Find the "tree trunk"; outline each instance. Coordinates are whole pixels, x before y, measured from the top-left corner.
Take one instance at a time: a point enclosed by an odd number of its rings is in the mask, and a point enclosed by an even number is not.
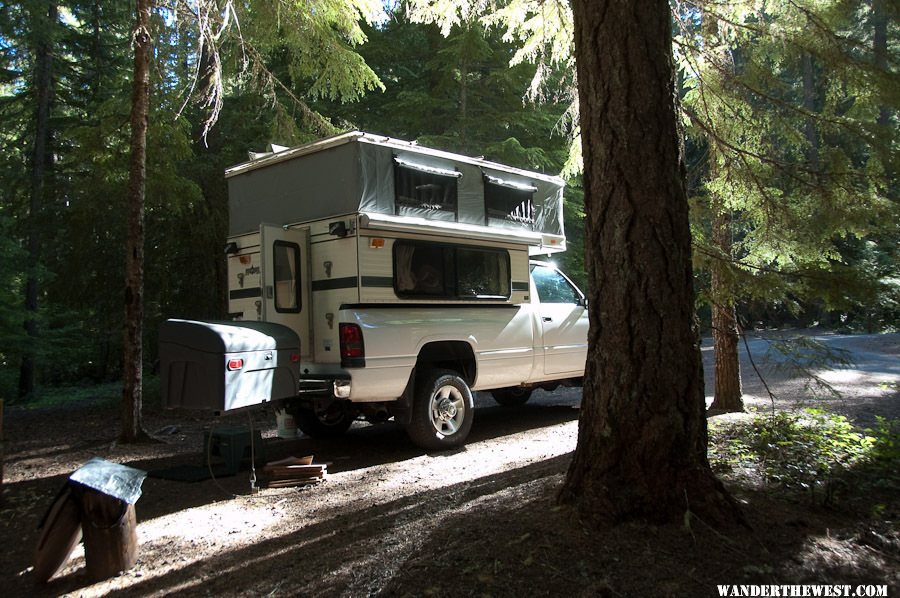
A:
[[[469,58],[468,52],[464,52],[460,59],[459,69],[460,73],[459,104],[459,120],[460,142],[460,148],[464,151],[468,151],[468,96]],[[468,36],[470,33],[468,27],[463,35]]]
[[[724,412],[739,412],[744,410],[741,385],[736,314],[733,296],[734,290],[731,280],[729,263],[732,253],[731,218],[722,198],[715,190],[708,187],[712,216],[712,242],[718,254],[718,259],[713,260],[710,269],[711,278],[710,293],[712,301],[712,321],[715,357],[715,380],[714,401],[709,409]],[[728,47],[720,37],[718,16],[705,10],[702,14],[702,29],[707,52],[714,64],[708,76],[716,77],[716,72],[728,73],[729,77],[734,75],[734,66],[729,57]],[[708,167],[710,181],[718,180],[722,173],[720,162],[722,151],[719,138],[715,135],[706,135],[709,148]]]
[[[4,471],[5,455],[4,444],[3,425],[4,400],[0,397],[0,506],[2,506],[4,502],[3,497],[3,490]]]
[[[888,64],[888,11],[885,0],[872,0],[871,4],[870,23],[872,30],[872,48],[875,66],[879,76],[887,76],[889,71]],[[888,144],[895,132],[891,125],[893,110],[889,104],[885,102],[879,105],[876,121],[878,134],[883,137],[882,143]],[[894,170],[894,162],[889,159],[884,161],[884,169],[885,191],[888,198],[896,201],[897,193],[896,176]]]
[[[711,273],[712,321],[715,356],[715,384],[714,399],[709,411],[718,412],[744,412],[738,349],[739,334],[728,268],[726,263],[718,261],[712,264]],[[712,229],[713,245],[718,249],[722,260],[727,259],[731,254],[730,227],[730,217],[718,201],[713,201],[715,214]]]
[[[658,522],[683,521],[687,510],[715,522],[737,521],[738,509],[710,470],[706,452],[707,437],[702,368],[693,308],[691,245],[680,138],[676,120],[670,5],[664,0],[572,0],[575,22],[575,43],[583,152],[588,270],[591,326],[577,449],[559,498],[575,505],[584,518],[598,524],[637,519]]]
[[[886,74],[888,70],[888,19],[884,0],[872,0],[870,21],[872,28],[872,43],[874,59],[874,63],[879,72]],[[886,131],[890,123],[891,109],[887,104],[881,104],[876,122]]]
[[[35,19],[34,34],[35,71],[34,76],[35,104],[35,129],[31,168],[31,187],[28,234],[28,266],[25,287],[25,319],[24,326],[28,339],[20,365],[18,396],[24,399],[32,396],[35,388],[35,350],[38,334],[37,316],[39,291],[38,278],[41,248],[40,233],[41,229],[47,168],[51,160],[50,143],[50,106],[53,94],[52,83],[53,42],[52,30],[58,19],[58,8],[54,2],[48,7],[46,15]]]
[[[149,71],[152,41],[150,34],[150,12],[151,0],[137,0],[137,19],[133,39],[135,58],[131,117],[130,162],[128,192],[128,226],[126,242],[124,350],[124,382],[121,441],[133,443],[146,435],[142,428],[141,414],[142,406],[142,335],[143,301],[144,204],[146,169],[146,142],[149,107]]]
[[[806,156],[809,167],[817,176],[820,172],[820,148],[818,126],[816,117],[818,100],[814,58],[810,52],[803,52],[802,59],[803,81],[803,106],[807,113],[804,125],[804,132],[807,142]]]
[[[88,578],[95,582],[102,581],[132,568],[136,563],[138,552],[138,544],[135,506],[114,497],[106,495],[91,488],[83,488],[80,499],[86,570]]]

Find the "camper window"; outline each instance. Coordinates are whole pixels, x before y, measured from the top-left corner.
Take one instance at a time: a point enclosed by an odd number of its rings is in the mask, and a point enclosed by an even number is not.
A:
[[[395,163],[395,198],[396,214],[401,215],[419,216],[424,218],[457,221],[457,180],[459,172],[434,168],[417,168],[398,159]]]
[[[496,224],[513,223],[532,230],[535,220],[533,198],[536,188],[530,185],[516,183],[503,180],[492,176],[484,175],[484,194],[486,221],[487,225]]]
[[[298,272],[300,261],[300,250],[298,244],[281,241],[275,241],[273,245],[274,302],[276,311],[283,313],[297,313],[301,311],[300,296],[300,278]]]
[[[432,243],[399,240],[394,245],[394,284],[397,295],[403,298],[486,299],[508,299],[510,295],[510,276],[509,255],[506,251],[472,248]]]

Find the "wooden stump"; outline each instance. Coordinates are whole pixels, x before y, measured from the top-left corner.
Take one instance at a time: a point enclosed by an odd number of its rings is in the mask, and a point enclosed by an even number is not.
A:
[[[66,563],[75,547],[82,540],[80,504],[78,500],[73,493],[72,487],[67,485],[59,494],[47,513],[41,527],[41,531],[34,557],[34,574],[35,582],[39,584],[45,583],[57,573]]]
[[[85,487],[81,499],[82,526],[87,574],[94,581],[101,581],[133,567],[137,558],[137,547],[136,518],[134,506],[116,498],[101,493]]]

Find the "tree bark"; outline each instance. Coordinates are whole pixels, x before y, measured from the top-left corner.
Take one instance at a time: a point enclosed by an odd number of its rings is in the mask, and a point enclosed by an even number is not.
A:
[[[136,516],[134,505],[90,488],[84,488],[80,493],[80,503],[86,568],[89,579],[96,582],[107,579],[121,572],[131,569],[136,563],[138,552]]]
[[[888,69],[888,30],[887,26],[888,20],[885,4],[885,0],[872,0],[871,5],[870,21],[872,29],[872,46],[875,66],[880,71],[886,73]],[[886,130],[890,123],[891,109],[887,104],[881,104],[876,123]]]
[[[25,316],[24,327],[29,340],[24,350],[20,366],[18,396],[23,399],[32,397],[35,387],[35,351],[38,335],[37,315],[39,304],[39,291],[38,274],[41,250],[41,231],[47,172],[47,168],[51,160],[50,143],[51,136],[50,123],[50,109],[53,93],[52,67],[53,59],[53,47],[52,30],[58,19],[58,7],[52,2],[44,15],[35,19],[34,32],[35,69],[34,74],[35,110],[34,117],[35,129],[31,163],[31,186],[28,234],[28,266],[25,287]]]
[[[809,167],[818,177],[821,169],[820,158],[820,148],[818,126],[816,115],[818,99],[814,58],[810,52],[803,52],[802,59],[803,81],[803,108],[808,112],[804,125],[804,132],[807,142],[806,156]]]
[[[126,260],[124,344],[124,381],[121,441],[134,442],[146,436],[142,428],[142,335],[144,276],[143,264],[144,242],[144,205],[146,170],[146,143],[149,108],[149,72],[152,43],[150,32],[150,20],[151,0],[137,0],[137,17],[133,38],[134,56],[134,75],[131,116],[130,161],[128,191],[128,216],[126,244]]]
[[[671,48],[671,15],[666,0],[572,0],[583,153],[590,319],[589,345],[577,448],[559,499],[575,506],[584,518],[598,525],[634,519],[658,522],[683,521],[687,510],[712,522],[738,521],[738,509],[709,468],[706,451],[707,437],[701,358],[693,308],[691,245],[680,138],[675,109],[676,96]]]
[[[710,407],[711,412],[744,412],[738,348],[739,336],[735,307],[732,295],[733,291],[726,263],[716,261],[711,269],[712,322],[715,356],[714,367],[715,378],[714,400]],[[714,208],[717,212],[714,218],[712,228],[712,240],[722,259],[726,259],[731,255],[730,218],[722,205],[714,201]]]
[[[710,293],[712,304],[712,322],[715,357],[714,368],[715,379],[714,400],[709,410],[724,412],[739,412],[744,410],[741,387],[737,321],[728,260],[732,257],[731,217],[721,196],[714,189],[709,189],[712,218],[712,243],[718,254],[718,259],[713,260],[710,269],[711,278]],[[717,77],[716,72],[727,73],[726,80],[734,74],[734,66],[727,46],[720,37],[718,16],[705,10],[702,14],[702,29],[706,47],[713,65],[706,76]],[[722,174],[720,163],[722,152],[719,137],[707,134],[708,152],[708,176],[710,181],[717,180]]]

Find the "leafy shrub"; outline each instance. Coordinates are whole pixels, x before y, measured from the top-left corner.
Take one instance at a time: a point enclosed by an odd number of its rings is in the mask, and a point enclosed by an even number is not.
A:
[[[743,469],[758,472],[766,486],[807,493],[811,500],[825,504],[833,504],[837,491],[847,486],[845,479],[851,470],[864,470],[873,474],[870,478],[872,484],[892,484],[900,463],[900,423],[878,417],[876,428],[858,432],[846,417],[818,409],[807,409],[799,413],[780,412],[769,416],[757,415],[746,427],[711,428],[710,460],[715,469]]]

